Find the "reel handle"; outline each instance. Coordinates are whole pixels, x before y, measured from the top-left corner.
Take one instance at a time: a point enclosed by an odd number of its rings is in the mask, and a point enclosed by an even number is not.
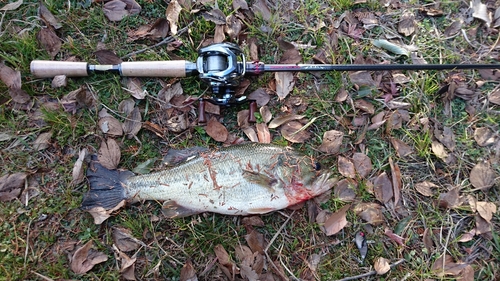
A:
[[[147,61],[125,62],[115,65],[91,65],[85,62],[46,61],[44,60],[33,60],[30,66],[32,75],[38,78],[50,78],[59,75],[65,75],[69,77],[84,77],[93,72],[115,72],[122,76],[133,77],[184,77],[197,73],[196,68],[196,64],[185,60],[163,61]]]

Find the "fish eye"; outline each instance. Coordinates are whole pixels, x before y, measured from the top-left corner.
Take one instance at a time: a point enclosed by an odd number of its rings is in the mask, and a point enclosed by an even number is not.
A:
[[[314,169],[317,171],[321,170],[321,164],[318,162],[314,162]]]

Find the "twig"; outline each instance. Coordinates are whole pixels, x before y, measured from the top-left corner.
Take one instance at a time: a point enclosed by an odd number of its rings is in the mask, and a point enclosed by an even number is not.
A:
[[[123,59],[128,58],[135,55],[140,54],[148,50],[167,44],[175,41],[176,37],[182,34],[187,31],[189,27],[194,23],[192,22],[191,21],[188,25],[178,31],[176,35],[170,36],[165,38],[161,41],[160,42],[155,44],[156,45],[149,46],[143,49],[130,53],[120,58]]]
[[[360,279],[361,278],[371,276],[376,274],[377,272],[375,270],[359,275],[348,277],[342,279],[336,280],[339,281],[344,281]],[[406,259],[401,259],[396,262],[390,265],[391,269],[396,266],[404,262],[405,260]]]
[[[54,279],[48,277],[34,271],[31,271],[32,273],[46,281],[54,281]]]
[[[268,253],[268,251],[270,247],[273,243],[277,237],[279,235],[286,225],[290,220],[295,212],[295,209],[290,216],[287,219],[281,226],[271,240],[264,250],[265,255],[268,261],[276,272],[283,280],[288,280],[288,279],[277,267],[271,259]]]

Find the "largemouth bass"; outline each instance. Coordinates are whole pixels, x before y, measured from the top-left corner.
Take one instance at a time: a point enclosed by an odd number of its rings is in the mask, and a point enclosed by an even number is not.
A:
[[[86,210],[113,210],[123,205],[124,201],[131,203],[146,200],[164,201],[162,212],[171,218],[187,216],[204,212],[211,212],[229,215],[239,215],[262,214],[285,208],[304,201],[330,190],[336,181],[330,178],[330,172],[321,171],[319,166],[311,158],[292,149],[269,144],[253,143],[233,146],[212,151],[201,151],[174,167],[144,175],[135,175],[129,171],[109,170],[94,160],[86,172],[90,185],[90,190],[84,197],[82,208]]]

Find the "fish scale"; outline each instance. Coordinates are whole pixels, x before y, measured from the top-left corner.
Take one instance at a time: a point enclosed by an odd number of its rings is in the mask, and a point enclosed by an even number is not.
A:
[[[208,211],[230,215],[262,214],[281,209],[308,199],[327,191],[333,186],[335,179],[329,179],[330,173],[326,171],[315,171],[316,166],[310,158],[292,149],[270,144],[251,143],[223,148],[212,151],[203,151],[190,159],[165,170],[145,175],[133,175],[129,172],[109,170],[94,162],[95,169],[89,169],[88,176],[91,187],[82,204],[83,208],[88,210],[97,207],[110,209],[118,202],[125,200],[131,203],[146,200],[164,201],[163,208],[165,215],[169,217],[181,217]]]

